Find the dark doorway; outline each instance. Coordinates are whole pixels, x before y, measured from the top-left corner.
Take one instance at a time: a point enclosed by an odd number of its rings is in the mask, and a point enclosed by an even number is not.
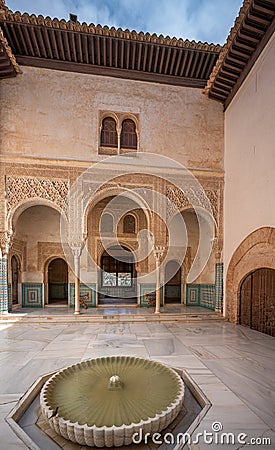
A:
[[[18,292],[19,275],[20,271],[20,264],[18,259],[14,254],[11,259],[12,279],[12,304],[18,304],[19,301]]]
[[[167,263],[165,270],[165,303],[181,303],[181,267],[177,261],[172,260]]]
[[[240,324],[247,326],[253,329],[270,335],[275,337],[275,269],[262,268],[256,270],[247,276],[242,282],[240,290]]]
[[[135,304],[137,303],[136,290],[136,275],[134,257],[131,251],[124,247],[120,246],[112,246],[105,251],[101,257],[100,285],[101,287],[99,297],[99,305],[114,305]]]
[[[49,263],[48,270],[48,304],[68,304],[68,268],[67,264],[64,260],[60,258],[56,258]]]

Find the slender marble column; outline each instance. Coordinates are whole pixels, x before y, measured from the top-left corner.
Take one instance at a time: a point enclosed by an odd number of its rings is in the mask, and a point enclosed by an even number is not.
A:
[[[82,248],[80,247],[73,247],[72,250],[74,258],[74,263],[75,283],[75,309],[74,314],[79,316],[80,312],[80,286],[79,282],[80,276],[80,258],[82,250]]]
[[[156,299],[155,310],[155,314],[159,314],[160,312],[161,297],[160,280],[160,267],[161,261],[165,248],[166,247],[156,246],[154,249],[154,256],[156,260]]]

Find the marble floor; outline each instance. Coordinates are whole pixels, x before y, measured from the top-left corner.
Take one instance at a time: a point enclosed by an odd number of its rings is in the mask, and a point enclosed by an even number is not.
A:
[[[199,443],[195,443],[193,438],[186,448],[195,449],[240,449],[253,444],[253,439],[257,439],[257,445],[252,446],[261,449],[275,449],[275,340],[271,337],[241,326],[222,321],[210,321],[205,320],[195,323],[178,322],[118,323],[39,323],[0,323],[0,450],[26,449],[27,448],[11,429],[4,419],[29,387],[39,376],[88,358],[111,355],[134,355],[156,360],[186,371],[203,391],[212,405],[194,433],[212,432],[217,442],[208,444],[201,436]],[[214,432],[213,428],[217,421],[221,424],[225,433],[233,433],[235,441],[221,444],[219,430]],[[239,433],[245,433],[246,437],[239,441]],[[269,438],[270,444],[262,439]]]

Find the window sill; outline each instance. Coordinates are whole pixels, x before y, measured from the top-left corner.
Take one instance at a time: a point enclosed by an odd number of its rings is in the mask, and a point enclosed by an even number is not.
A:
[[[118,148],[116,147],[99,147],[98,150],[98,154],[101,155],[111,155],[109,156],[117,155],[118,153]]]

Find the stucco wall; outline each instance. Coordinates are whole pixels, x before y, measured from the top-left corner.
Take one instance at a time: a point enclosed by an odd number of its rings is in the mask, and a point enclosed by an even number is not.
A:
[[[275,103],[274,99],[275,89],[275,37],[273,36],[255,64],[249,75],[226,111],[225,116],[225,212],[224,220],[225,228],[224,260],[226,272],[233,254],[243,240],[252,232],[262,227],[275,226],[275,120]]]
[[[207,98],[200,89],[188,88],[98,76],[27,67],[22,67],[23,75],[0,83],[1,108],[0,117],[0,153],[9,155],[34,156],[65,159],[96,160],[98,148],[98,120],[99,110],[111,110],[119,112],[130,112],[139,114],[140,128],[140,147],[142,151],[163,154],[178,160],[188,167],[223,169],[223,118],[222,105]]]
[[[22,281],[27,282],[43,282],[43,271],[46,258],[45,252],[44,250],[40,256],[39,247],[44,242],[44,248],[53,243],[60,243],[60,237],[59,229],[60,225],[60,214],[54,209],[44,206],[34,206],[25,210],[20,216],[16,225],[16,229],[15,238],[26,243],[26,271],[23,271],[22,276]],[[39,257],[43,260],[39,262]]]

